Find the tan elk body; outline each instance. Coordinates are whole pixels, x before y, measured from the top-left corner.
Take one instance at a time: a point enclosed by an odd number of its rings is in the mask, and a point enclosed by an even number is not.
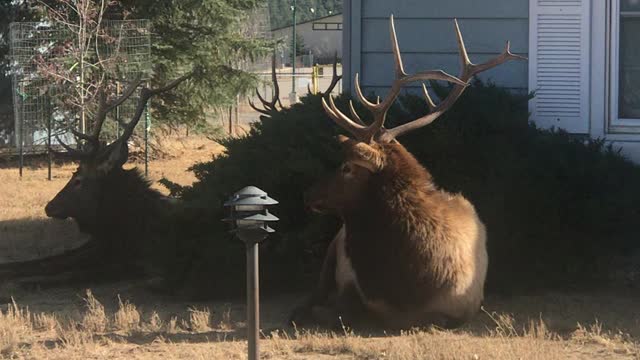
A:
[[[404,71],[391,16],[391,40],[395,61],[396,79],[383,102],[371,103],[361,93],[357,74],[355,81],[356,94],[365,107],[373,113],[373,122],[367,126],[350,106],[351,117],[341,113],[330,96],[322,103],[329,116],[352,135],[353,139],[340,136],[339,141],[345,152],[344,162],[336,173],[314,186],[306,195],[307,206],[316,211],[337,214],[344,224],[331,243],[323,267],[320,283],[308,303],[294,313],[293,320],[303,321],[311,316],[316,322],[339,316],[354,321],[361,316],[379,321],[386,326],[403,328],[431,324],[454,326],[466,321],[479,311],[484,295],[484,286],[488,263],[486,230],[473,205],[460,194],[452,194],[437,188],[429,172],[394,138],[429,124],[451,107],[463,92],[474,75],[509,60],[522,58],[511,53],[508,45],[502,54],[486,63],[475,65],[470,62],[457,23],[455,27],[462,60],[462,73],[458,78],[441,71],[425,71],[410,75]],[[384,128],[386,114],[403,86],[412,81],[443,80],[454,84],[448,96],[437,105],[431,100],[425,86],[424,91],[431,113],[391,129]]]

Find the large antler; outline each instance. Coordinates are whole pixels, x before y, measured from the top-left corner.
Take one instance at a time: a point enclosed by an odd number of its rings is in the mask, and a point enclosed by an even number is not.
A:
[[[59,136],[56,136],[58,143],[66,149],[67,153],[58,153],[59,155],[63,154],[70,157],[80,160],[88,158],[95,155],[99,148],[99,138],[102,127],[108,113],[128,99],[134,93],[136,89],[142,82],[141,78],[139,75],[135,80],[130,83],[122,94],[112,101],[107,101],[107,97],[103,86],[98,90],[97,95],[99,103],[94,122],[91,134],[86,134],[73,129],[70,130],[76,137],[87,142],[89,148],[83,151],[72,148],[60,140]]]
[[[527,59],[522,56],[511,54],[508,41],[504,51],[501,55],[484,63],[476,65],[470,62],[457,21],[454,20],[462,64],[462,70],[459,79],[440,70],[420,72],[414,75],[407,75],[403,67],[395,30],[393,14],[390,18],[391,43],[394,56],[396,78],[386,98],[381,104],[379,100],[376,104],[369,102],[363,94],[359,82],[359,75],[355,75],[355,89],[357,97],[367,109],[373,113],[374,119],[372,124],[368,126],[363,125],[360,119],[355,112],[351,103],[350,109],[354,121],[341,112],[336,106],[330,96],[328,105],[323,98],[323,106],[328,114],[339,125],[352,134],[360,141],[370,142],[374,139],[381,142],[389,142],[403,134],[429,124],[449,109],[465,90],[470,79],[475,75],[510,60],[519,59]],[[383,127],[387,112],[399,94],[401,87],[407,84],[419,80],[443,80],[453,83],[454,87],[443,101],[437,105],[431,99],[425,86],[422,87],[431,112],[425,116],[389,130]]]
[[[272,59],[272,82],[274,87],[273,91],[273,95],[271,101],[268,101],[264,99],[257,88],[255,90],[257,95],[259,99],[263,105],[264,109],[258,108],[249,98],[249,105],[256,111],[265,115],[269,115],[273,112],[279,111],[276,106],[276,103],[282,109],[283,107],[280,101],[279,96],[280,91],[276,73],[276,57],[274,52]]]
[[[381,140],[387,140],[395,138],[401,135],[427,125],[431,123],[449,109],[459,98],[465,90],[467,86],[455,85],[444,100],[436,106],[431,98],[425,85],[423,83],[423,92],[428,105],[430,109],[430,113],[422,117],[389,130],[383,134]],[[472,63],[468,55],[457,19],[454,19],[454,23],[461,61],[461,71],[459,78],[467,84],[477,74],[497,66],[510,60],[525,60],[528,58],[511,53],[510,48],[510,41],[506,42],[505,48],[501,54],[481,64],[476,64]]]
[[[389,109],[398,96],[402,87],[406,84],[420,80],[441,80],[455,83],[462,86],[466,86],[466,83],[459,79],[440,70],[432,70],[420,72],[410,75],[405,72],[399,49],[395,28],[393,14],[390,18],[390,28],[391,42],[395,65],[395,79],[387,96],[383,101],[375,104],[368,101],[362,93],[359,82],[359,74],[355,75],[355,88],[357,96],[365,107],[373,113],[374,120],[371,125],[365,126],[354,121],[344,114],[335,106],[332,97],[329,97],[329,104],[323,99],[322,103],[325,110],[337,123],[351,133],[359,140],[366,142],[371,142],[376,134],[382,129]]]
[[[100,148],[99,136],[108,113],[131,97],[137,89],[143,82],[140,76],[129,84],[122,94],[112,101],[107,101],[107,97],[103,87],[98,90],[98,98],[99,104],[95,117],[91,133],[87,134],[71,129],[71,132],[79,139],[86,141],[88,147],[83,149],[75,149],[61,141],[57,135],[56,137],[57,141],[67,152],[53,152],[57,154],[79,160],[84,160],[96,157]],[[125,143],[130,138],[146,107],[148,100],[153,96],[172,89],[193,75],[193,71],[174,80],[165,86],[155,89],[150,89],[144,86],[141,90],[136,109],[131,119],[128,123],[120,122],[123,128],[123,132],[115,142]]]

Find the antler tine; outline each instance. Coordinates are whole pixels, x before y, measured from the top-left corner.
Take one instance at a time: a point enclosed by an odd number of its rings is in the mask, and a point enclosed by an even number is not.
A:
[[[122,94],[112,101],[108,102],[106,93],[102,85],[98,90],[98,96],[99,102],[98,109],[95,116],[93,127],[91,134],[85,134],[75,130],[71,128],[71,132],[77,137],[90,143],[92,147],[89,150],[88,154],[94,154],[98,151],[99,145],[99,137],[105,120],[109,112],[126,101],[132,95],[142,82],[141,75],[140,73],[133,82],[130,83]]]
[[[98,111],[96,114],[96,121],[95,126],[91,134],[84,133],[71,128],[68,130],[78,139],[83,140],[91,144],[91,148],[86,151],[75,149],[65,143],[56,135],[55,137],[58,142],[67,152],[61,152],[53,150],[49,148],[50,151],[57,156],[62,156],[78,160],[87,158],[94,154],[98,150],[99,144],[99,133],[106,114],[104,110],[106,101],[105,93],[101,86],[98,90],[99,106]]]
[[[487,61],[487,62],[479,64],[472,64],[470,71],[470,78],[476,74],[490,69],[510,60],[527,60],[527,57],[511,53],[510,46],[510,41],[506,41],[505,48],[501,54],[494,58]]]
[[[268,101],[263,98],[261,94],[260,94],[258,89],[256,87],[256,94],[261,102],[265,108],[265,109],[269,110],[272,109],[271,102]]]
[[[248,102],[251,108],[258,112],[264,114],[264,115],[268,115],[271,114],[267,111],[259,108],[255,106],[255,105],[249,98]]]
[[[274,110],[278,110],[276,108],[276,103],[278,103],[281,109],[282,107],[282,103],[281,105],[279,94],[280,96],[280,90],[278,81],[276,73],[276,60],[275,51],[272,57],[272,80],[274,87],[274,92],[273,96],[272,103],[271,103]]]
[[[404,70],[396,34],[393,14],[390,18],[390,27],[392,50],[394,56],[395,68],[395,78],[387,95],[381,103],[378,99],[376,105],[365,98],[360,85],[359,74],[356,74],[354,84],[356,94],[358,98],[367,109],[372,112],[374,116],[374,120],[367,132],[367,140],[370,142],[374,135],[383,129],[387,111],[399,95],[403,86],[409,83],[421,80],[440,80],[450,82],[460,86],[467,86],[466,82],[441,70],[432,70],[419,72],[411,75],[407,74]]]
[[[127,86],[121,95],[114,100],[106,103],[106,111],[107,113],[115,108],[119,106],[132,96],[135,91],[143,82],[141,74],[138,74],[134,80]]]
[[[390,17],[390,32],[392,49],[394,57],[395,65],[395,69],[396,79],[400,79],[408,75],[405,73],[402,60],[396,33],[394,20],[394,16],[392,14]]]
[[[326,95],[330,95],[331,93],[337,85],[342,78],[343,76],[337,74],[337,65],[338,61],[337,52],[335,52],[334,56],[334,60],[332,68],[332,79],[330,84],[326,91],[323,93]]]
[[[432,111],[433,112],[436,107],[436,106],[429,94],[428,90],[425,84],[424,83],[422,84],[423,94],[424,96],[428,106],[431,112]]]
[[[331,95],[328,96],[329,104],[328,104],[324,97],[321,99],[322,105],[325,111],[337,124],[350,133],[359,139],[366,135],[367,127],[364,126],[357,123],[352,120],[338,109]]]
[[[510,50],[510,43],[507,42],[505,48],[501,54],[481,64],[473,64],[470,59],[467,52],[457,19],[454,19],[454,24],[461,62],[461,72],[460,79],[463,83],[455,83],[448,95],[441,103],[435,106],[428,93],[428,90],[423,86],[423,91],[427,100],[428,105],[431,110],[430,113],[422,117],[389,130],[380,136],[380,140],[385,141],[390,141],[403,134],[427,125],[434,121],[451,107],[462,94],[468,85],[469,80],[478,73],[488,70],[510,60],[526,59],[527,58],[519,55],[512,54]]]
[[[180,84],[181,83],[190,78],[194,75],[194,71],[192,71],[172,81],[164,86],[154,89],[147,89],[149,92],[149,97],[168,91],[174,88]]]
[[[277,111],[276,103],[282,108],[283,108],[279,98],[280,91],[276,73],[276,58],[275,53],[272,56],[272,68],[271,74],[273,86],[273,93],[272,100],[268,101],[262,96],[257,88],[255,90],[257,96],[265,109],[259,109],[252,104],[251,100],[249,100],[250,106],[255,110],[263,114],[268,115],[273,111]]]
[[[67,157],[76,160],[82,160],[88,158],[90,155],[90,153],[75,149],[65,143],[60,139],[58,135],[54,135],[59,145],[61,145],[67,152],[61,152],[53,150],[50,145],[49,149],[54,155],[58,156]]]
[[[122,135],[115,141],[125,142],[130,138],[146,107],[148,101],[152,96],[171,90],[186,80],[193,76],[194,72],[192,71],[172,81],[166,85],[155,89],[151,89],[144,87],[141,90],[134,114],[128,123],[122,123],[124,128]]]
[[[98,95],[99,101],[98,110],[96,116],[94,127],[91,135],[84,139],[92,143],[94,147],[93,151],[97,151],[99,140],[99,136],[104,122],[106,118],[108,112],[116,106],[112,107],[107,103],[106,94],[102,86],[98,91]]]
[[[460,29],[457,19],[454,19],[454,25],[456,34],[456,38],[458,45],[461,64],[461,68],[463,69],[463,74],[466,69],[473,65],[468,55],[462,35]]]
[[[360,116],[357,113],[353,105],[353,103],[351,100],[349,101],[350,113],[351,115],[355,121],[357,123],[363,126],[366,126],[366,124],[362,121]]]

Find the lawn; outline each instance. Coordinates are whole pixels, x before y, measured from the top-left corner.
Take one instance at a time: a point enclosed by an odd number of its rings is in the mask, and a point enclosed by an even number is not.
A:
[[[488,295],[484,309],[472,322],[457,330],[415,329],[399,333],[360,329],[356,331],[346,328],[334,331],[302,329],[288,326],[285,320],[291,308],[301,300],[302,294],[283,294],[262,299],[262,356],[271,359],[572,359],[576,358],[640,359],[640,293],[625,288],[589,293],[542,293],[516,296]],[[5,358],[54,359],[214,359],[244,359],[246,349],[243,299],[226,302],[189,302],[154,291],[155,279],[143,279],[136,282],[47,287],[18,286],[9,282],[0,283],[0,303],[4,303],[0,320],[0,356]],[[57,164],[53,170],[53,181],[47,181],[43,162],[30,162],[21,181],[12,163],[0,163],[0,262],[23,260],[51,255],[79,245],[86,240],[71,221],[54,221],[46,218],[43,207],[66,182],[74,169],[74,164]],[[187,184],[194,181],[193,175],[185,170],[194,162],[206,160],[222,150],[221,146],[202,138],[190,137],[167,141],[163,147],[170,155],[150,162],[150,178],[155,181],[164,176],[178,183]]]

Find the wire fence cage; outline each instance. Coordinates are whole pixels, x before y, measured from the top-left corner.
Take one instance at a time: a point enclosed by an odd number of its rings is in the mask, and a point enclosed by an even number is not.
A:
[[[69,129],[85,132],[92,130],[92,117],[97,109],[97,88],[102,87],[111,96],[121,93],[129,81],[139,78],[147,79],[151,71],[151,42],[148,20],[103,21],[92,35],[81,34],[86,37],[79,40],[78,33],[68,26],[51,22],[22,22],[10,24],[11,69],[15,127],[14,144],[20,154],[47,152],[49,148],[59,146],[60,140],[70,146],[79,143]],[[109,114],[100,136],[106,141],[116,138],[119,130],[118,120],[126,121],[134,112],[138,94],[135,94]]]

